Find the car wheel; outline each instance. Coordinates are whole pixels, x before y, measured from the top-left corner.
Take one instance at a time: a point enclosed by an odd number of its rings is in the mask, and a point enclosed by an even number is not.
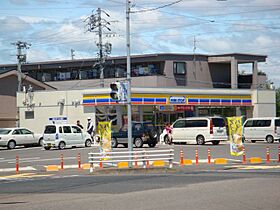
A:
[[[273,143],[274,141],[274,140],[273,136],[269,135],[266,137],[267,144],[268,143]]]
[[[117,148],[118,144],[118,142],[116,138],[111,138],[111,147],[113,148]]]
[[[143,140],[140,138],[135,138],[134,143],[137,148],[141,148],[143,145]]]
[[[198,136],[197,136],[196,140],[198,145],[204,145],[205,144],[205,140],[204,136],[200,135]]]
[[[65,142],[60,142],[58,146],[58,148],[62,150],[65,149],[66,145]]]
[[[44,147],[45,150],[50,150],[51,147]]]
[[[40,138],[38,142],[38,146],[43,146],[43,138]]]
[[[92,140],[88,139],[85,141],[85,147],[90,147],[91,145],[91,141]]]
[[[252,143],[256,143],[256,140],[251,140]]]
[[[215,145],[219,145],[220,141],[212,141],[212,144]]]
[[[8,142],[7,147],[9,149],[14,149],[16,146],[16,142],[13,140],[12,140]]]

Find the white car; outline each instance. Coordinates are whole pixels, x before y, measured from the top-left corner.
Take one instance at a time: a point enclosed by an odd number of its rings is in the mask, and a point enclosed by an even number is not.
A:
[[[280,118],[270,117],[265,117],[263,118],[250,118],[245,121],[243,127],[243,132],[245,140],[246,141],[252,141],[250,142],[254,143],[257,141],[262,141],[266,140],[268,143],[272,143],[276,140],[279,140],[280,143]]]
[[[86,132],[83,132],[81,128],[76,125],[68,124],[51,124],[45,126],[45,130],[43,136],[43,145],[45,149],[45,150],[49,150],[51,148],[65,149],[67,147],[82,146],[86,147],[90,147],[92,142],[91,136]]]
[[[0,146],[2,147],[6,147],[9,149],[13,149],[17,146],[21,146],[21,145],[25,146],[29,146],[33,145],[40,146],[43,144],[43,139],[42,134],[33,134],[35,133],[26,128],[0,128]]]
[[[172,131],[171,134],[172,142],[196,143],[201,146],[207,142],[212,142],[213,145],[218,145],[222,141],[227,141],[228,139],[226,126],[225,121],[222,117],[191,117],[187,118],[182,118],[175,121],[171,127]],[[166,142],[167,135],[165,135],[164,139]]]

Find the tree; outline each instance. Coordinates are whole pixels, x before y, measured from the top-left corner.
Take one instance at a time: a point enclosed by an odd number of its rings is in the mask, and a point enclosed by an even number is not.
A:
[[[280,115],[280,88],[277,88],[276,91],[276,116],[279,117]]]

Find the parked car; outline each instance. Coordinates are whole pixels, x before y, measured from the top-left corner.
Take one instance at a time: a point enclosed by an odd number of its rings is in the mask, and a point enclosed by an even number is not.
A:
[[[150,122],[132,122],[132,135],[133,143],[137,148],[141,148],[144,144],[148,144],[150,148],[151,147],[155,147],[158,141],[158,136],[159,136],[155,126]],[[126,147],[128,146],[128,139],[127,126],[123,126],[118,132],[112,132],[112,136],[111,140],[112,148],[116,148],[120,143]]]
[[[228,139],[227,130],[225,120],[221,117],[191,117],[187,118],[182,118],[175,121],[171,126],[172,132],[171,134],[172,142],[197,143],[198,145],[202,145],[208,142],[212,142],[213,145],[218,145],[222,141],[227,141]],[[164,140],[168,137],[165,135]]]
[[[276,140],[279,140],[280,143],[280,118],[270,117],[271,118],[267,117],[265,118],[250,118],[245,121],[243,125],[243,132],[245,141],[252,141],[250,142],[254,143],[257,141],[262,141],[266,140],[268,143],[272,143]]]
[[[46,125],[45,128],[43,136],[43,147],[47,150],[51,149],[52,148],[64,149],[67,147],[82,146],[86,147],[90,147],[92,142],[91,136],[86,132],[83,132],[81,128],[76,125],[68,124],[53,124],[49,125]]]
[[[39,146],[43,144],[43,139],[42,134],[35,134],[30,130],[26,128],[0,128],[0,146],[2,147],[6,147],[9,149],[13,149],[17,146],[31,146],[36,145],[34,146]]]

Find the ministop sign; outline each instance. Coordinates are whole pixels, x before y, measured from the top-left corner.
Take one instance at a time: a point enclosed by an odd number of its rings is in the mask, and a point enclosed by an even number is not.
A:
[[[186,98],[184,96],[180,97],[177,97],[171,96],[169,99],[170,104],[185,104],[186,102]]]

